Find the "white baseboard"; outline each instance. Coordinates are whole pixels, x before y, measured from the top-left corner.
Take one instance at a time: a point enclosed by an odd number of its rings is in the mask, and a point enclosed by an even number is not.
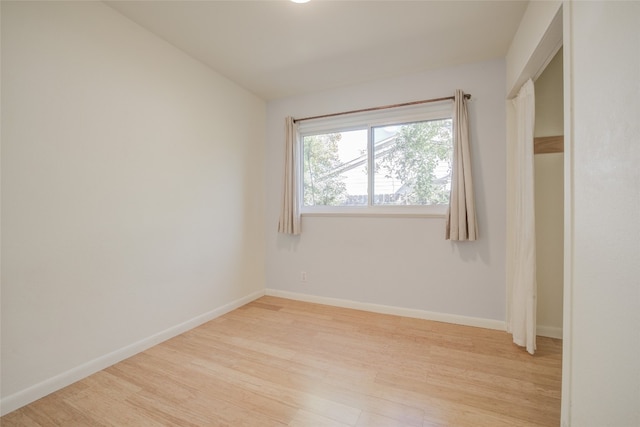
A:
[[[266,289],[265,294],[267,295],[302,301],[373,312],[415,318],[483,328],[506,331],[505,321],[472,317],[413,309],[360,302],[349,300],[311,295],[273,289]]]
[[[541,325],[537,325],[536,330],[538,336],[540,336],[559,339],[563,339],[563,329],[558,327],[545,326]]]
[[[183,333],[246,304],[264,295],[264,290],[260,290],[177,325],[127,346],[90,361],[25,389],[4,398],[0,400],[0,414],[4,415],[84,378],[160,343]]]

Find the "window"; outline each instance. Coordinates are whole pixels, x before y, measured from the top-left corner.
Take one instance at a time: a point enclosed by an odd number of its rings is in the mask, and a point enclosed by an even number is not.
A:
[[[399,114],[370,114],[366,117],[336,120],[326,120],[322,123],[300,124],[302,213],[342,213],[401,214],[444,215],[448,204],[451,181],[451,162],[453,149],[451,111],[427,111]]]

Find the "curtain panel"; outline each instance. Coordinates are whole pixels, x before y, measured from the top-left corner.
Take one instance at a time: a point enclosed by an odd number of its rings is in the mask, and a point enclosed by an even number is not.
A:
[[[298,143],[298,128],[292,117],[286,117],[285,122],[285,165],[283,197],[278,227],[278,232],[293,235],[298,235],[301,231],[301,222],[299,208],[299,192],[297,182],[298,170],[299,166],[298,155],[299,144]]]
[[[456,90],[455,95],[453,121],[454,145],[452,168],[452,179],[449,205],[446,223],[446,239],[454,241],[475,241],[478,237],[478,233],[472,175],[468,125],[467,101],[462,90]]]
[[[509,141],[508,154],[508,200],[507,260],[507,329],[513,336],[513,342],[526,348],[529,353],[534,354],[536,347],[536,314],[537,304],[535,219],[534,190],[534,134],[535,106],[534,85],[531,79],[523,85],[513,103],[516,119],[516,139]]]

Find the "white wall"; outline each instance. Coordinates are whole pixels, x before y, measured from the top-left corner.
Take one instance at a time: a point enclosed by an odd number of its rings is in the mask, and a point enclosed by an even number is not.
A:
[[[535,204],[536,238],[537,316],[538,334],[561,338],[563,319],[562,313],[563,297],[563,236],[564,208],[563,199],[564,153],[546,153],[534,155],[535,169]],[[535,137],[564,135],[562,48],[554,57],[535,83]]]
[[[542,73],[535,81],[535,98],[536,99],[534,137],[538,137],[564,135],[563,88],[563,50],[560,49],[546,67]]]
[[[509,98],[516,96],[517,92],[528,78],[536,78],[543,72],[550,58],[548,54],[549,50],[556,51],[562,44],[562,19],[561,10],[562,2],[557,0],[550,0],[546,1],[530,1],[506,55],[506,81],[507,93]]]
[[[266,103],[131,22],[100,2],[2,2],[2,408],[4,412],[206,319],[264,290],[264,261],[263,158]]]
[[[445,69],[271,102],[267,111],[267,200],[266,223],[267,247],[267,289],[274,290],[458,316],[493,320],[494,324],[503,325],[505,313],[505,121],[505,63],[501,60]],[[277,234],[277,227],[283,175],[284,119],[288,114],[297,117],[452,95],[457,87],[473,95],[469,106],[471,138],[480,238],[477,242],[453,243],[444,239],[445,218],[316,217],[304,216],[302,222],[303,234],[299,238]],[[307,271],[308,283],[300,283],[300,271]]]
[[[567,244],[565,308],[565,364],[563,370],[563,425],[586,427],[605,426],[627,427],[640,425],[640,220],[640,120],[640,2],[565,2],[564,46],[565,81],[571,80],[571,85],[565,85],[565,113],[569,147],[565,151],[566,161],[568,197],[565,204],[567,208]],[[571,312],[567,317],[567,303]]]
[[[563,253],[564,193],[563,189],[564,171],[564,153],[547,153],[534,156],[535,183],[536,265],[537,295],[537,331],[538,335],[562,338],[563,316],[563,269],[564,257]]]

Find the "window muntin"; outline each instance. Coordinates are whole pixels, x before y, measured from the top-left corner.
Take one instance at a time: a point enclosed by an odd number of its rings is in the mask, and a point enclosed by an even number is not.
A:
[[[349,213],[368,214],[393,214],[444,215],[448,202],[451,179],[451,161],[453,148],[451,111],[431,111],[424,113],[416,113],[400,116],[396,113],[392,116],[386,117],[377,113],[375,117],[351,118],[346,121],[333,120],[300,127],[301,156],[300,181],[302,213],[335,214]]]

